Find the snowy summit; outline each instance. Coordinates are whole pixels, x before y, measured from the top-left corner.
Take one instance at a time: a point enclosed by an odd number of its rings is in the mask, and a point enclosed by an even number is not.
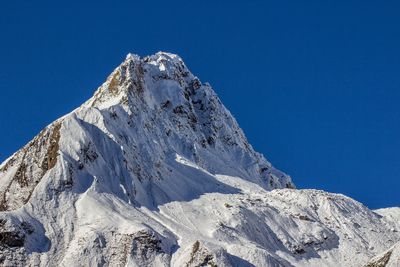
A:
[[[93,96],[80,107],[49,125],[30,142],[0,165],[0,265],[5,266],[364,266],[399,266],[400,208],[372,211],[360,203],[346,196],[314,190],[297,190],[288,175],[276,169],[249,144],[243,132],[211,87],[192,74],[178,55],[161,52],[144,58],[129,53],[124,62],[114,70]]]

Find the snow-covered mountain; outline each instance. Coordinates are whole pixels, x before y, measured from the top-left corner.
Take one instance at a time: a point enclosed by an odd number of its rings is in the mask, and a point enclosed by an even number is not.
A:
[[[379,263],[398,264],[400,235],[400,208],[372,211],[360,203],[345,196],[314,190],[296,190],[289,176],[275,168],[249,144],[238,124],[207,83],[203,83],[189,71],[179,56],[161,52],[144,58],[129,54],[124,62],[116,68],[90,99],[77,109],[49,125],[29,143],[0,165],[0,263],[4,266],[357,266]]]

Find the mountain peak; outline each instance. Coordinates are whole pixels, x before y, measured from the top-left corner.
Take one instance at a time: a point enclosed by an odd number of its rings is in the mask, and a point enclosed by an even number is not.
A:
[[[166,67],[168,66],[181,67],[186,67],[183,62],[182,58],[179,55],[167,52],[160,51],[156,53],[155,54],[146,56],[142,58],[139,55],[131,53],[128,53],[125,60],[121,65],[126,64],[128,64],[134,62],[140,62],[153,65],[158,66],[160,71],[166,71]]]
[[[235,120],[227,109],[223,105],[217,95],[208,83],[202,83],[197,77],[192,74],[178,55],[165,52],[160,52],[143,58],[133,54],[128,54],[127,59],[113,71],[106,81],[97,91],[87,106],[95,107],[101,110],[112,109],[123,109],[131,118],[139,115],[143,117],[150,116],[152,121],[160,120],[155,127],[167,128],[169,132],[176,132],[182,143],[187,143],[191,145],[190,151],[194,150],[199,151],[196,147],[219,146],[219,150],[227,150],[227,145],[231,146],[243,151],[249,161],[254,163],[254,172],[247,177],[264,177],[256,183],[261,183],[265,188],[294,187],[290,177],[273,168],[262,156],[254,151]],[[184,156],[192,159],[193,155],[184,155]],[[209,161],[204,159],[203,164]],[[172,125],[176,130],[171,130]]]
[[[201,84],[198,78],[192,75],[181,58],[177,55],[165,52],[160,52],[143,58],[135,54],[129,53],[126,58],[109,76],[103,85],[98,88],[93,98],[88,101],[86,105],[97,105],[103,107],[113,105],[119,102],[123,102],[127,103],[127,100],[140,97],[143,100],[154,100],[159,95],[164,93],[173,87],[173,83],[177,83],[179,88],[186,88],[190,86],[199,87]],[[164,82],[170,85],[166,87],[158,85]]]
[[[136,54],[128,53],[125,60],[127,61],[128,60],[140,60],[140,56]]]

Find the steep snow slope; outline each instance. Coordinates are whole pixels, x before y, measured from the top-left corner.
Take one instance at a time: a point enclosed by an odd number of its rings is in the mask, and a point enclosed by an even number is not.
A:
[[[208,84],[202,84],[199,79],[192,75],[178,56],[166,53],[158,53],[144,58],[129,54],[126,59],[108,78],[91,99],[77,109],[48,126],[31,142],[0,165],[0,262],[6,266],[24,265],[41,266],[312,266],[360,266],[376,255],[388,249],[400,240],[398,219],[385,214],[379,215],[348,197],[312,190],[295,190],[290,177],[276,169],[260,154],[254,151],[236,122]]]
[[[384,217],[385,221],[387,221],[387,223],[393,225],[393,231],[400,231],[399,225],[400,219],[400,207],[395,207],[391,208],[386,208],[375,210],[376,213]]]
[[[400,266],[400,242],[397,242],[394,246],[378,255],[371,259],[365,266],[368,267],[380,267],[384,266],[389,267],[396,267]],[[392,232],[400,232],[400,208],[396,207],[397,208],[388,208],[375,210],[376,213],[381,215],[388,226],[390,226]]]

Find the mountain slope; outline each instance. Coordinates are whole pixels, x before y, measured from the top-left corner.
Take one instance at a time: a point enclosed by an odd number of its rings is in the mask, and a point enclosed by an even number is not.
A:
[[[202,84],[188,69],[178,56],[162,52],[143,58],[129,54],[124,62],[116,68],[91,99],[74,111],[51,124],[29,143],[0,166],[0,261],[7,266],[23,265],[58,266],[216,266],[311,266],[332,265],[360,266],[376,255],[388,249],[400,240],[398,221],[371,211],[361,204],[347,197],[313,190],[295,190],[290,177],[276,169],[260,154],[254,151],[235,120],[208,84]]]

